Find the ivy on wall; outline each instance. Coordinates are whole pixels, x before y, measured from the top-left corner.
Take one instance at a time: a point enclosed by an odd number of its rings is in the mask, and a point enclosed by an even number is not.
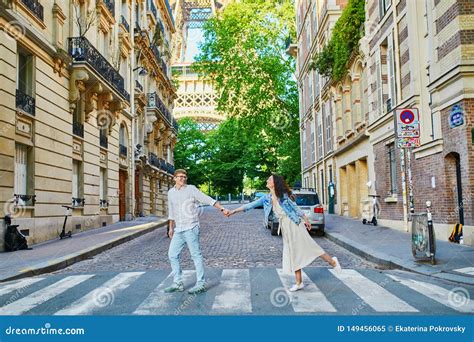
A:
[[[328,43],[321,52],[317,53],[313,57],[310,68],[315,69],[323,76],[330,77],[334,80],[338,81],[342,79],[347,70],[347,65],[352,53],[357,52],[359,41],[364,34],[365,10],[365,0],[350,0],[337,21],[334,27],[331,38]]]

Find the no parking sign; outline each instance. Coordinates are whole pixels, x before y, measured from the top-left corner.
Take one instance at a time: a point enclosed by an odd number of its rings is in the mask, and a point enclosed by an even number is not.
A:
[[[402,108],[400,109],[396,109],[395,111],[397,134],[398,147],[407,148],[418,147],[420,144],[420,126],[418,108]]]

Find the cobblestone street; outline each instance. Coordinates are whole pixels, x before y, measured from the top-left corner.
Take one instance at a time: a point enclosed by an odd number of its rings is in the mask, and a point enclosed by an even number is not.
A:
[[[245,213],[238,214],[229,218],[223,217],[216,209],[209,207],[204,207],[200,218],[201,222],[201,245],[206,267],[223,268],[281,267],[282,249],[282,240],[280,236],[272,236],[269,230],[263,227],[263,209],[258,209]],[[170,268],[167,253],[170,240],[166,236],[166,229],[157,229],[157,230],[100,254],[91,259],[73,265],[56,273],[116,271],[164,269]],[[328,254],[338,256],[343,268],[377,268],[377,265],[367,261],[324,238],[312,236]],[[182,268],[187,269],[195,269],[186,247],[182,255]],[[318,259],[309,266],[328,266],[324,261]],[[230,205],[230,209],[238,205]]]

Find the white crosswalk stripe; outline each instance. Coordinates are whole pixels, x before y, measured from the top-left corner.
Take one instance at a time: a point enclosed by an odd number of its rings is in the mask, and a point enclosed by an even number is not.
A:
[[[117,294],[128,287],[141,275],[145,272],[127,272],[125,273],[121,273],[103,284],[83,297],[77,300],[67,307],[56,312],[55,315],[84,315],[93,314],[93,312],[103,307],[113,304],[114,299]]]
[[[31,285],[40,281],[44,279],[45,278],[25,278],[27,279],[23,279],[7,283],[4,285],[0,286],[0,296],[15,291],[21,291]]]
[[[470,275],[474,275],[474,267],[467,267],[463,268],[453,270],[456,272],[467,274]]]
[[[26,312],[50,299],[54,298],[67,290],[94,276],[92,275],[79,275],[75,276],[69,276],[58,281],[50,285],[27,296],[8,304],[0,309],[0,315],[18,315]]]
[[[172,278],[171,273],[167,278],[156,287],[150,294],[139,306],[133,313],[135,315],[146,315],[167,314],[174,313],[178,309],[175,307],[173,307],[173,303],[176,297],[176,293],[165,293],[164,290],[168,285],[172,285],[166,280]],[[182,279],[185,287],[188,287],[192,282],[194,277],[195,271],[191,270],[184,270],[183,272]]]
[[[392,294],[380,285],[370,280],[355,270],[345,269],[340,272],[331,269],[330,272],[347,286],[363,300],[368,305],[378,312],[417,312],[419,311],[402,300]]]
[[[321,291],[311,280],[303,270],[302,273],[303,281],[305,284],[305,289],[295,292],[291,292],[287,291],[292,306],[295,312],[335,312],[337,311],[334,306],[330,303]],[[281,269],[277,269],[278,274],[284,287],[288,289],[294,282],[294,275],[285,273]]]
[[[250,273],[248,269],[224,269],[222,272],[221,279],[219,287],[223,288],[223,292],[216,296],[212,308],[212,313],[223,313],[227,314],[238,313],[252,313],[252,311],[250,281]]]
[[[453,288],[452,290],[448,290],[437,285],[432,284],[411,279],[403,278],[392,275],[387,275],[396,281],[427,297],[440,303],[457,311],[465,313],[474,313],[474,301],[470,299],[467,290],[460,287]]]
[[[95,274],[64,276],[53,283],[49,282],[40,289],[42,280],[47,281],[46,277],[24,279],[0,285],[0,295],[15,294],[1,297],[4,302],[0,302],[0,315],[19,315],[27,313],[48,301],[47,305],[43,305],[46,315],[84,315],[113,313],[118,310],[123,314],[148,315],[197,314],[232,314],[273,313],[280,305],[282,295],[286,301],[283,312],[308,313],[334,313],[349,314],[356,304],[372,308],[375,312],[382,313],[398,312],[417,313],[432,305],[437,306],[436,310],[443,312],[441,304],[450,312],[454,310],[463,313],[474,313],[474,303],[472,299],[472,288],[456,287],[449,289],[420,280],[409,278],[409,274],[389,274],[385,273],[386,277],[345,268],[341,273],[330,270],[319,269],[314,281],[303,271],[302,275],[305,286],[303,290],[292,292],[287,291],[295,282],[294,274],[286,274],[280,269],[267,269],[256,278],[256,274],[247,269],[223,269],[204,295],[190,295],[186,292],[167,293],[163,290],[173,282],[171,274],[152,288],[146,286],[148,293],[138,293],[129,309],[123,305],[124,299],[131,295],[130,291],[125,291],[133,286],[136,291],[140,291],[141,279],[145,272],[126,272],[105,276],[108,280],[98,283],[99,278],[95,278],[94,283],[80,284],[91,278],[104,276]],[[195,284],[195,270],[183,270],[183,279],[185,291]],[[77,286],[87,286],[87,291],[68,302],[68,291]],[[27,291],[27,287],[34,284],[34,292]],[[164,271],[158,271],[160,278],[164,276]],[[328,273],[324,277],[325,272],[331,273],[335,278],[328,277]],[[402,300],[396,293],[404,293]],[[41,310],[37,309],[31,312],[35,314]],[[114,306],[116,299],[121,303]],[[276,279],[266,283],[266,279]],[[277,295],[281,298],[271,298]]]

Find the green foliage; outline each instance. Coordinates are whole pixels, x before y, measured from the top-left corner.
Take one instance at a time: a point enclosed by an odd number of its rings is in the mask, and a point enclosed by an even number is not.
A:
[[[208,176],[207,164],[209,159],[208,151],[206,151],[207,141],[205,136],[199,129],[196,123],[191,119],[186,118],[179,121],[178,134],[178,139],[174,151],[174,164],[176,168],[182,168],[188,171],[188,181],[190,184],[199,185],[207,182]]]
[[[217,108],[228,116],[232,122],[210,140],[217,139],[220,133],[227,138],[218,140],[234,139],[245,142],[244,147],[236,140],[231,147],[231,151],[240,151],[245,155],[239,156],[232,154],[235,162],[220,167],[219,171],[227,172],[231,165],[236,167],[235,175],[241,177],[239,185],[234,183],[234,187],[241,187],[244,174],[251,179],[264,179],[272,172],[281,172],[290,183],[299,178],[300,168],[298,113],[298,94],[294,75],[296,62],[285,53],[285,41],[287,37],[295,35],[294,18],[294,3],[290,0],[242,0],[231,2],[222,13],[206,22],[204,29],[204,40],[200,47],[201,51],[194,65],[200,74],[212,80],[219,95]],[[216,156],[225,153],[213,146]],[[238,135],[230,131],[229,126],[238,129]],[[223,157],[216,159],[226,162]]]
[[[312,62],[311,67],[318,70],[321,75],[328,76],[337,81],[342,79],[347,70],[347,64],[352,54],[358,51],[358,47],[359,41],[364,34],[363,25],[365,18],[365,0],[350,0],[337,21],[334,27],[331,38],[322,51],[314,56]]]

